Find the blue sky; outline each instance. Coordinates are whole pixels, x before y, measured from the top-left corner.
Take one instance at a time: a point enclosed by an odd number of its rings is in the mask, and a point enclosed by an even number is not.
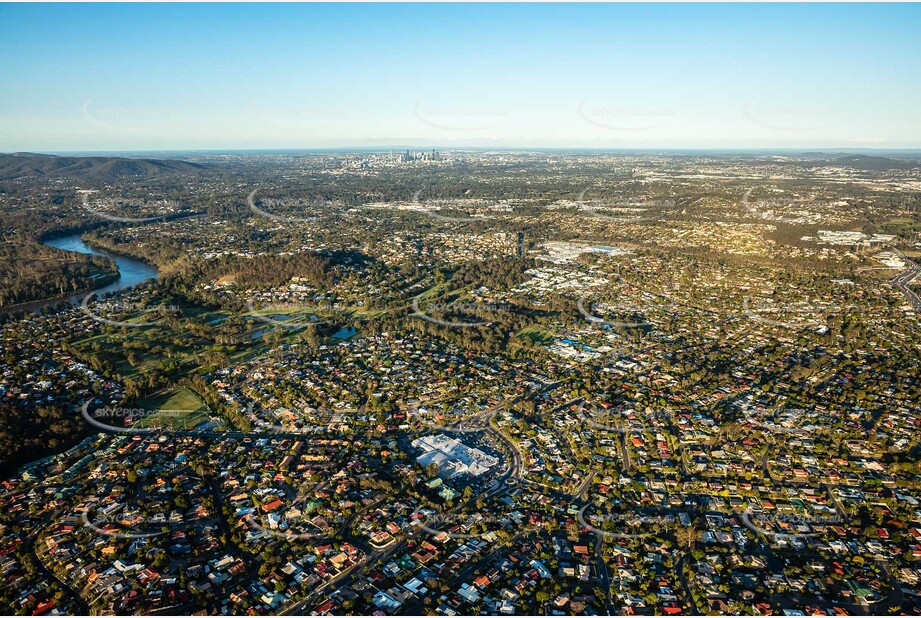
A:
[[[398,146],[435,147],[755,148],[921,148],[921,4],[259,4],[0,4],[0,151],[375,147]]]

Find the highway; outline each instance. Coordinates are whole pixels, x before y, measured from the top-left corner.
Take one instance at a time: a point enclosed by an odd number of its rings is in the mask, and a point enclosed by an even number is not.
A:
[[[896,253],[908,264],[908,268],[891,280],[892,286],[902,292],[917,311],[921,312],[921,297],[908,287],[921,273],[921,267],[909,259],[897,249]]]

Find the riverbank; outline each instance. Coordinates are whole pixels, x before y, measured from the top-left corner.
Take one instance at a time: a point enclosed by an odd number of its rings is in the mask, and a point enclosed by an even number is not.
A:
[[[88,255],[104,257],[114,262],[116,266],[116,277],[107,277],[96,286],[68,295],[61,295],[27,302],[0,308],[0,316],[25,311],[39,314],[42,309],[63,303],[77,305],[90,294],[102,295],[130,288],[149,280],[159,278],[160,273],[158,268],[139,259],[119,254],[104,248],[98,248],[91,246],[82,240],[83,232],[79,232],[47,237],[40,239],[41,244],[55,249]]]
[[[111,276],[107,277],[99,284],[89,288],[83,288],[72,294],[60,295],[33,300],[2,307],[0,307],[0,315],[7,315],[23,311],[38,313],[41,308],[52,306],[65,302],[72,305],[77,303],[69,302],[71,298],[79,296],[82,300],[82,298],[100,288],[111,284],[118,280],[121,273],[117,272]],[[33,308],[36,305],[40,306]]]

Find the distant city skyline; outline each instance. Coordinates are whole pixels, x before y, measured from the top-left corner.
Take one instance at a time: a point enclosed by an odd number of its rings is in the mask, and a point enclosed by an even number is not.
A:
[[[921,8],[916,4],[649,4],[550,4],[144,5],[0,5],[0,67],[6,80],[0,92],[0,152],[378,148],[613,149],[904,149],[921,147],[921,44]]]

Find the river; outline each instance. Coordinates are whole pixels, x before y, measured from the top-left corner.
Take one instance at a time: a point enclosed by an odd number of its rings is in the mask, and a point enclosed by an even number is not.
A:
[[[28,311],[39,312],[42,308],[59,304],[65,302],[74,305],[79,304],[88,294],[92,293],[101,296],[107,293],[126,289],[148,280],[155,279],[159,276],[158,270],[154,267],[134,259],[91,247],[81,240],[81,234],[77,233],[48,239],[43,241],[45,245],[66,251],[106,257],[114,261],[118,267],[119,277],[111,283],[90,292],[83,292],[72,296],[51,298],[0,309],[0,313],[23,310]]]

